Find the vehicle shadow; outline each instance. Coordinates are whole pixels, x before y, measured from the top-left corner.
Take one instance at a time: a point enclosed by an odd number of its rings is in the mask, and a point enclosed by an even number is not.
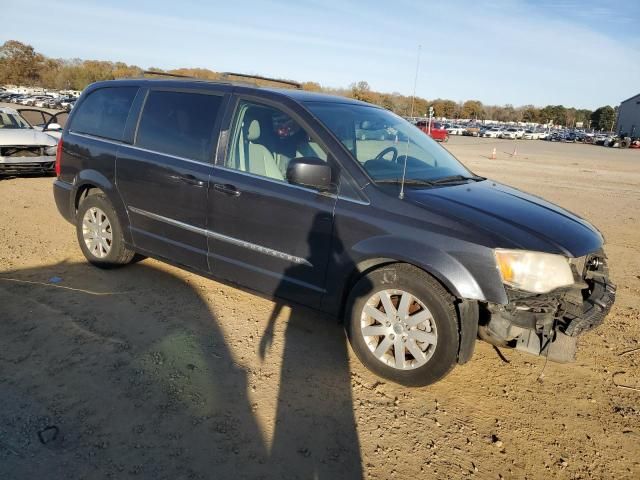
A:
[[[62,263],[0,274],[0,478],[120,478],[131,475],[156,479],[205,478],[330,478],[360,478],[360,454],[352,407],[346,345],[337,325],[317,323],[319,315],[295,306],[287,330],[273,447],[269,452],[264,432],[256,419],[256,407],[248,393],[248,371],[236,361],[214,312],[216,305],[214,293],[211,308],[198,290],[174,273],[171,267],[149,261],[110,271],[99,270],[87,264]]]
[[[293,307],[285,327],[284,344],[273,441],[270,450],[270,463],[274,465],[288,465],[291,459],[303,456],[302,463],[308,465],[307,475],[299,478],[355,479],[362,478],[361,455],[353,407],[347,341],[342,328],[334,319],[332,323],[318,321],[319,314],[300,307]],[[285,305],[278,301],[274,307],[260,342],[259,351],[261,358],[265,358],[273,340],[275,325]],[[279,296],[287,291],[287,278],[298,278],[298,272],[309,267],[302,265],[294,265],[287,269],[275,294]],[[338,235],[333,235],[332,255],[344,257],[344,250]],[[316,217],[307,239],[309,246],[318,245],[315,224],[324,220]],[[325,258],[318,258],[314,249],[309,247],[310,255],[306,260],[312,265],[321,265],[327,262]],[[287,467],[283,467],[281,478],[286,478]],[[345,266],[350,270],[353,264]]]

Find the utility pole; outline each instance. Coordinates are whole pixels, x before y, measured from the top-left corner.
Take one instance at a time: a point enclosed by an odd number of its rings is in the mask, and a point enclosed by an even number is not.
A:
[[[431,129],[432,119],[434,111],[433,106],[430,106],[429,109],[428,113],[429,113],[428,129],[428,133],[430,136],[431,132]]]

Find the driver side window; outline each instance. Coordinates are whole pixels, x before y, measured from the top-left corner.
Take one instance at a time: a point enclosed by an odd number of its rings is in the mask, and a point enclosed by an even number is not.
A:
[[[231,138],[230,148],[225,163],[226,167],[279,181],[286,182],[287,167],[292,159],[303,157],[315,157],[327,162],[327,154],[309,135],[298,123],[285,113],[275,108],[247,101],[241,101],[238,107]]]

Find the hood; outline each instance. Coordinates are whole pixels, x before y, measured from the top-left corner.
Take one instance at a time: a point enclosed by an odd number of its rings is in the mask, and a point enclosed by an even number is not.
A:
[[[57,140],[45,133],[32,129],[4,129],[0,129],[0,146],[54,146],[57,144]]]
[[[564,254],[571,257],[579,257],[598,250],[603,245],[603,239],[598,230],[582,218],[538,197],[490,180],[460,185],[407,190],[405,198],[412,202],[449,218],[455,217],[469,225],[482,229],[495,243],[494,248],[513,248]]]

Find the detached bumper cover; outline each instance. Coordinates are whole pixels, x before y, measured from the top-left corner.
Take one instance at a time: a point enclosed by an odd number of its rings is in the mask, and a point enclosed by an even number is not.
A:
[[[593,279],[593,290],[590,296],[584,300],[581,309],[571,309],[572,304],[567,304],[568,307],[564,314],[564,318],[570,321],[563,332],[570,336],[577,336],[602,324],[605,318],[610,311],[615,301],[616,291],[616,286],[605,276]]]
[[[0,156],[0,172],[13,172],[42,171],[53,171],[55,166],[55,156],[47,155],[41,155],[39,156]]]

